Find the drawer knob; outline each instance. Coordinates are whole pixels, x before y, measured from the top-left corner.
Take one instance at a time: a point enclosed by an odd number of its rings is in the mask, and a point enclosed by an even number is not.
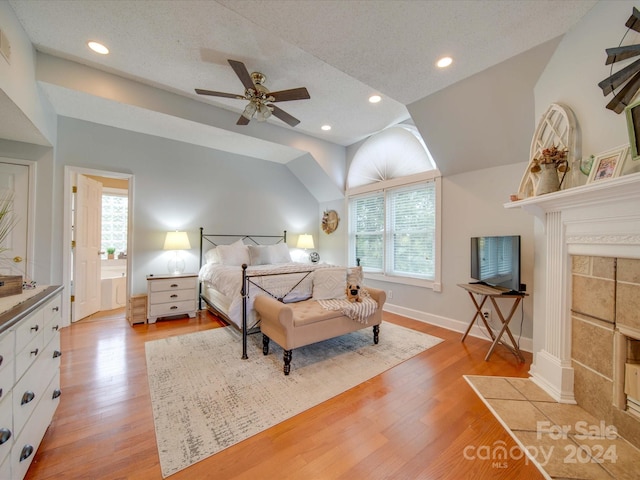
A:
[[[33,349],[30,353],[32,355],[37,356],[38,352],[39,354],[39,349],[37,348],[36,347],[34,351]]]
[[[57,325],[52,326],[52,330],[55,331],[57,331],[59,329],[59,325],[55,324]]]
[[[0,388],[0,398],[2,398],[3,392],[3,388]]]
[[[33,446],[29,445],[25,445],[22,450],[21,454],[20,455],[20,462],[25,460],[30,457],[34,450]]]
[[[173,294],[169,297],[172,298],[176,298],[179,296],[177,294]]]
[[[39,330],[39,326],[36,324],[35,326],[31,327],[30,331],[31,330],[37,332]]]
[[[59,311],[59,307],[57,306],[55,307],[53,307],[52,310],[53,312],[57,312]]]
[[[30,403],[35,397],[35,393],[31,391],[27,391],[22,395],[21,405],[24,405]]]
[[[7,428],[0,428],[0,445],[1,445],[7,442],[11,437],[11,431]]]
[[[178,307],[176,306],[171,306],[170,309],[173,310],[178,309]]]
[[[178,284],[171,284],[171,288],[175,288],[179,286]]]
[[[0,365],[2,365],[3,361],[3,357],[4,356],[0,355]]]
[[[55,389],[52,396],[52,399],[55,399],[61,396],[61,390],[59,389]]]
[[[56,349],[53,353],[53,358],[57,358],[61,356],[62,355],[61,351],[57,350]]]

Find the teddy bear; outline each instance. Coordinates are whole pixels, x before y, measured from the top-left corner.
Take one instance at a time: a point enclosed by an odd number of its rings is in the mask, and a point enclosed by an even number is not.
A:
[[[358,302],[362,302],[362,299],[360,295],[360,285],[356,284],[350,284],[347,284],[346,291],[347,300],[353,303]]]

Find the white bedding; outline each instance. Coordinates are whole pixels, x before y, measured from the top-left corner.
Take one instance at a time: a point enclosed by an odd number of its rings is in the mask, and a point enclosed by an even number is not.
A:
[[[285,264],[257,265],[247,267],[247,276],[278,273],[286,275],[276,275],[251,278],[254,282],[278,298],[283,297],[285,303],[303,300],[311,297],[313,288],[312,275],[308,274],[305,278],[306,271],[332,266],[324,264],[283,263]],[[241,295],[242,281],[242,268],[238,266],[224,265],[217,263],[207,263],[200,269],[199,278],[203,285],[203,293],[216,307],[220,306],[222,311],[240,328],[242,328],[242,299]],[[248,289],[247,308],[247,325],[249,329],[255,324],[255,317],[253,311],[253,304],[255,297],[266,293],[255,285],[250,284]],[[220,298],[226,300],[221,304]],[[211,291],[217,289],[217,293]]]

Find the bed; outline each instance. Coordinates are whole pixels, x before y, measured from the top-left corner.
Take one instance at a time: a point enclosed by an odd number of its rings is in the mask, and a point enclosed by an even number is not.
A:
[[[207,233],[201,227],[200,234],[199,308],[203,309],[203,303],[216,314],[238,329],[242,335],[243,350],[242,359],[247,358],[247,335],[259,331],[259,326],[253,306],[254,299],[259,295],[268,295],[284,303],[295,302],[311,298],[313,290],[312,274],[315,270],[335,266],[324,264],[311,264],[292,261],[286,241],[286,231],[281,235],[238,235]]]

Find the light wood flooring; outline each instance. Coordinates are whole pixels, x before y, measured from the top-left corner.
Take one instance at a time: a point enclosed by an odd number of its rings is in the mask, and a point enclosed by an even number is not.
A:
[[[516,444],[463,379],[463,374],[513,376],[527,376],[532,355],[525,354],[527,364],[521,364],[503,347],[498,347],[489,361],[483,361],[490,343],[471,337],[461,344],[461,334],[385,312],[384,320],[412,328],[445,339],[441,344],[330,400],[171,476],[170,480],[201,479],[350,479],[529,479],[534,480],[544,478],[525,458],[509,458],[506,463],[477,458],[478,448],[504,444],[509,451]],[[162,320],[153,325],[129,326],[121,309],[82,321],[62,330],[61,401],[53,420],[27,474],[27,479],[161,479],[146,371],[144,345],[145,341],[224,326],[222,322],[208,312],[202,312],[194,319]]]

